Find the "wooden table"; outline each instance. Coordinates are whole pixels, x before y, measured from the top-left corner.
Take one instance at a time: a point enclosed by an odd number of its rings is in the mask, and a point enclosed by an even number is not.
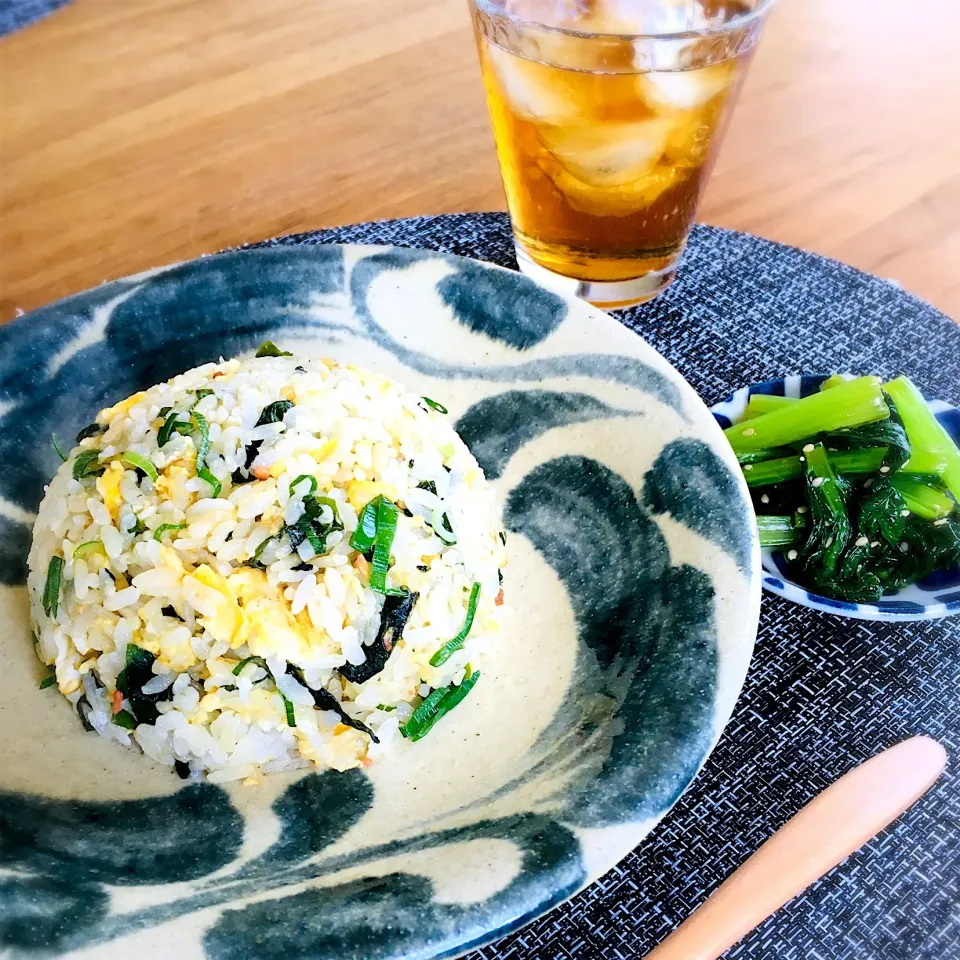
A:
[[[501,209],[503,200],[464,0],[77,0],[48,18],[0,41],[0,320],[110,278],[248,241],[339,223],[435,212]],[[783,0],[772,18],[702,208],[702,219],[812,249],[893,279],[960,319],[960,59],[956,55],[960,8],[955,0],[930,0],[908,8],[895,0]]]

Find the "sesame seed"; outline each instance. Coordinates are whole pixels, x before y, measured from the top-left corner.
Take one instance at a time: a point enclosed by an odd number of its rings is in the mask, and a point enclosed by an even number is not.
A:
[[[806,462],[806,458],[803,456],[799,456],[799,458],[798,458],[801,463]]]
[[[746,437],[750,437],[756,435],[756,430],[752,427],[744,430],[742,435]]]
[[[869,545],[869,538],[865,536],[860,536],[856,541],[855,545],[861,547]]]
[[[909,517],[911,512],[909,509],[904,509],[902,510],[901,511],[901,516],[904,517]]]
[[[746,471],[750,471],[754,468],[752,464],[747,464],[742,468]]]
[[[799,557],[798,550],[792,549],[787,553],[787,560],[795,560]]]
[[[812,443],[808,443],[803,446],[803,452],[807,453],[811,452],[815,449],[815,445]]]
[[[874,482],[873,478],[869,478],[871,479],[866,480],[863,485],[865,489],[869,489],[873,487]]]
[[[824,482],[825,478],[823,477],[815,477],[812,482],[812,486],[815,488],[819,488]]]
[[[901,552],[905,553],[909,552],[909,544],[905,542],[900,542],[898,546]]]
[[[769,504],[770,502],[770,498],[768,494],[763,494],[761,497],[761,502],[765,504]]]
[[[934,526],[938,526],[938,527],[946,525],[948,521],[947,518],[942,518],[934,521]]]
[[[808,507],[804,505],[798,507],[797,508],[796,512],[799,514],[804,514],[808,512]]]
[[[872,541],[870,545],[871,545],[872,548],[875,548],[879,546],[879,541]]]
[[[885,465],[880,468],[880,473],[885,474],[889,473],[891,468],[889,466]]]
[[[831,536],[827,539],[825,546],[828,548],[832,546],[835,541],[835,537]]]

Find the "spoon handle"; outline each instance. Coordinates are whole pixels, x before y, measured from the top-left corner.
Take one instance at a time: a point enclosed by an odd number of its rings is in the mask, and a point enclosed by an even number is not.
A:
[[[648,960],[715,960],[730,946],[891,823],[929,789],[944,769],[947,753],[938,742],[919,735],[885,750],[844,775],[812,800],[771,837],[682,924],[648,955]]]

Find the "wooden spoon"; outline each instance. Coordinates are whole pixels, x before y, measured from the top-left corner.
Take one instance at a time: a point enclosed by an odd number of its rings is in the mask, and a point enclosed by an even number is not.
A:
[[[930,788],[945,768],[946,753],[942,745],[928,737],[917,736],[892,746],[853,769],[813,799],[771,837],[716,890],[701,907],[649,954],[647,960],[715,960],[730,946],[890,824]]]

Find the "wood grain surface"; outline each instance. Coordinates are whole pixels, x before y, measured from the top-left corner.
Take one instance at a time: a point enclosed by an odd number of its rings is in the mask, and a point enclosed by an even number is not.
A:
[[[76,0],[44,20],[0,40],[0,320],[103,281],[141,269],[280,234],[355,221],[442,212],[504,208],[465,0]],[[771,18],[702,208],[700,219],[809,248],[890,278],[960,319],[960,56],[960,2],[939,0],[907,5],[895,0],[782,0]]]

